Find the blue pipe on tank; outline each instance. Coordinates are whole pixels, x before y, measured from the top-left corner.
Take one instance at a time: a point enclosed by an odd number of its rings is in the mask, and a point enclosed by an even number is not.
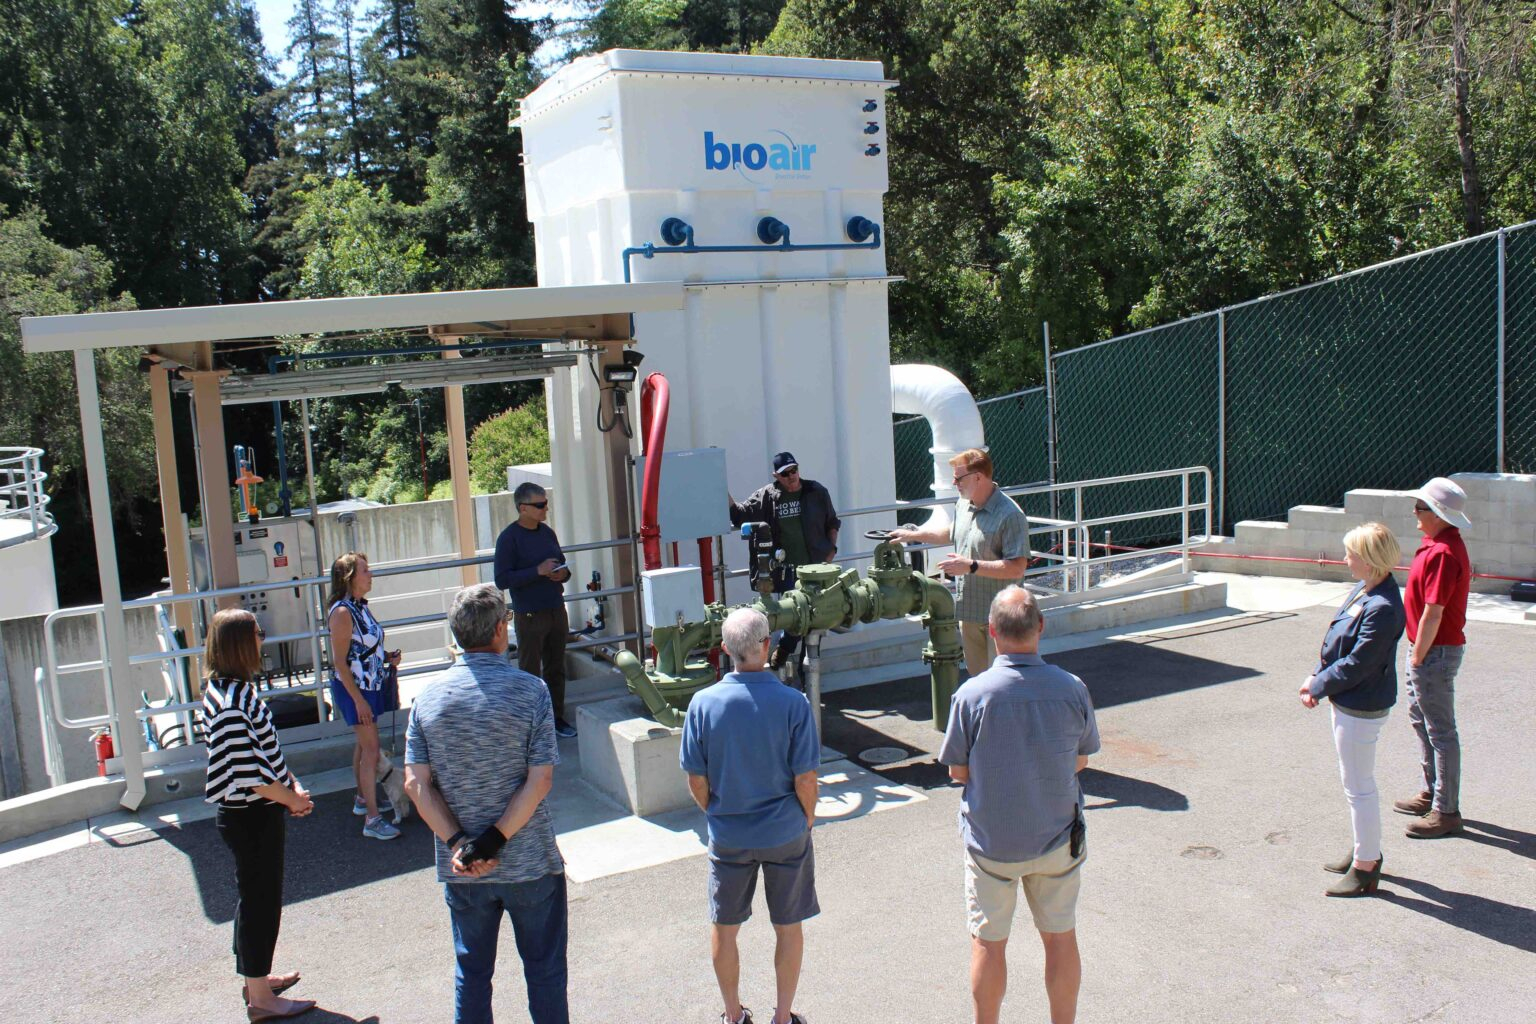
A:
[[[661,248],[650,242],[624,249],[621,255],[625,283],[632,283],[631,261],[636,255],[651,259],[658,255],[716,253],[831,251],[841,250],[878,249],[881,245],[881,227],[865,218],[856,216],[847,221],[846,230],[855,241],[843,243],[818,243],[800,244],[791,242],[789,226],[773,217],[764,217],[759,220],[756,231],[763,244],[753,245],[695,245],[693,227],[674,217],[667,218],[661,226],[661,235],[667,247]]]

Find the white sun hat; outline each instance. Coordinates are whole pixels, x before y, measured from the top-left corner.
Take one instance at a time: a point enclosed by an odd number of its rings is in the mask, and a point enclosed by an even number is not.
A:
[[[1443,477],[1437,477],[1430,480],[1417,490],[1410,492],[1411,496],[1426,503],[1438,517],[1453,526],[1462,529],[1470,527],[1471,523],[1464,510],[1467,498],[1463,489],[1451,480]]]

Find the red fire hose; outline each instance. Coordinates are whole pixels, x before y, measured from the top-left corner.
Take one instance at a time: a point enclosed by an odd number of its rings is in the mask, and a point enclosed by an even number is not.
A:
[[[641,388],[642,454],[647,458],[642,489],[640,538],[642,543],[644,569],[648,571],[661,568],[662,562],[658,517],[659,483],[669,407],[669,385],[663,374],[655,371],[646,377]]]

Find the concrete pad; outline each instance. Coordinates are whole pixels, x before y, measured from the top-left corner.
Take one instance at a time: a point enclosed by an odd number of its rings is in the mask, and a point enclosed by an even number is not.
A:
[[[663,726],[649,716],[643,702],[638,697],[628,696],[582,705],[578,710],[577,724],[583,775],[587,782],[634,815],[649,816],[691,806],[693,802],[680,766],[681,728]]]
[[[1536,858],[1536,763],[1529,757],[1529,675],[1536,639],[1527,627],[1474,621],[1457,706],[1467,757],[1464,836],[1428,843],[1405,839],[1402,816],[1385,813],[1386,876],[1375,900],[1325,900],[1320,862],[1342,852],[1349,820],[1323,710],[1303,710],[1293,695],[1332,610],[1324,607],[1209,621],[1048,656],[1089,683],[1105,745],[1086,773],[1090,853],[1077,915],[1085,968],[1079,1020],[1113,1024],[1526,1021],[1536,1000],[1536,908],[1530,883]],[[232,891],[227,854],[207,822],[191,822],[130,844],[92,843],[0,870],[0,944],[10,952],[8,985],[0,987],[0,1020],[51,1022],[104,1018],[127,1022],[238,1020],[242,1010],[229,950]],[[838,716],[870,746],[922,739],[928,749],[871,776],[922,795],[897,814],[863,813],[816,830],[819,915],[805,926],[806,956],[797,1009],[815,1022],[895,1019],[914,1024],[951,1024],[968,1018],[967,938],[955,819],[959,796],[930,757],[939,736],[870,687]],[[450,1018],[454,953],[425,830],[413,818],[401,840],[385,844],[360,839],[345,790],[324,797],[315,816],[291,824],[279,969],[304,968],[302,994],[322,1001],[314,1020],[425,1024]],[[570,905],[572,1020],[626,1017],[708,1021],[720,1013],[708,953],[703,860],[687,857],[578,882],[579,858],[573,858]],[[1039,949],[1022,906],[1015,923],[1005,1021],[1045,1020]],[[762,1021],[772,1000],[772,932],[761,910],[741,932],[743,995]],[[1384,802],[1415,784],[1415,743],[1401,707],[1384,726],[1376,771]],[[523,1018],[524,988],[513,942],[504,934],[495,985],[498,1017]],[[554,810],[578,787],[577,743],[562,740]],[[588,792],[579,828],[620,812]],[[669,819],[658,827],[686,846],[685,824]],[[927,704],[922,682],[912,681],[909,711]],[[144,977],[183,978],[182,984],[144,985]]]

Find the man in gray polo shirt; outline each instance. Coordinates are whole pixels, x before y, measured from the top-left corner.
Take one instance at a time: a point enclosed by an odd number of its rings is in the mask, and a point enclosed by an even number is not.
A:
[[[457,964],[455,1010],[456,1024],[490,1024],[492,985],[502,915],[510,917],[524,971],[530,1016],[534,1024],[568,1024],[566,881],[546,801],[558,757],[551,695],[542,680],[507,663],[508,615],[502,591],[490,583],[462,589],[452,603],[448,621],[465,655],[415,700],[406,733],[406,791],[434,834],[437,872],[450,910]]]
[[[976,1024],[997,1024],[1006,987],[1006,946],[1019,887],[1023,888],[1044,947],[1046,987],[1052,1024],[1073,1024],[1082,968],[1075,937],[1075,910],[1081,866],[1086,855],[1082,830],[1082,795],[1077,775],[1101,745],[1091,700],[1081,679],[1045,663],[1038,653],[1043,621],[1034,597],[1021,587],[1008,587],[992,601],[988,627],[999,654],[992,667],[956,690],[939,760],[964,787],[959,822],[966,849],[966,882],[972,947],[971,982]]]
[[[949,460],[954,471],[953,482],[959,494],[952,522],[936,528],[894,530],[890,536],[897,541],[936,544],[953,543],[956,549],[937,564],[940,570],[956,578],[956,617],[959,621],[968,674],[973,678],[987,669],[997,652],[988,635],[988,611],[995,596],[1007,587],[1021,581],[1030,557],[1028,520],[1021,509],[995,484],[990,456],[978,449],[967,449]]]

